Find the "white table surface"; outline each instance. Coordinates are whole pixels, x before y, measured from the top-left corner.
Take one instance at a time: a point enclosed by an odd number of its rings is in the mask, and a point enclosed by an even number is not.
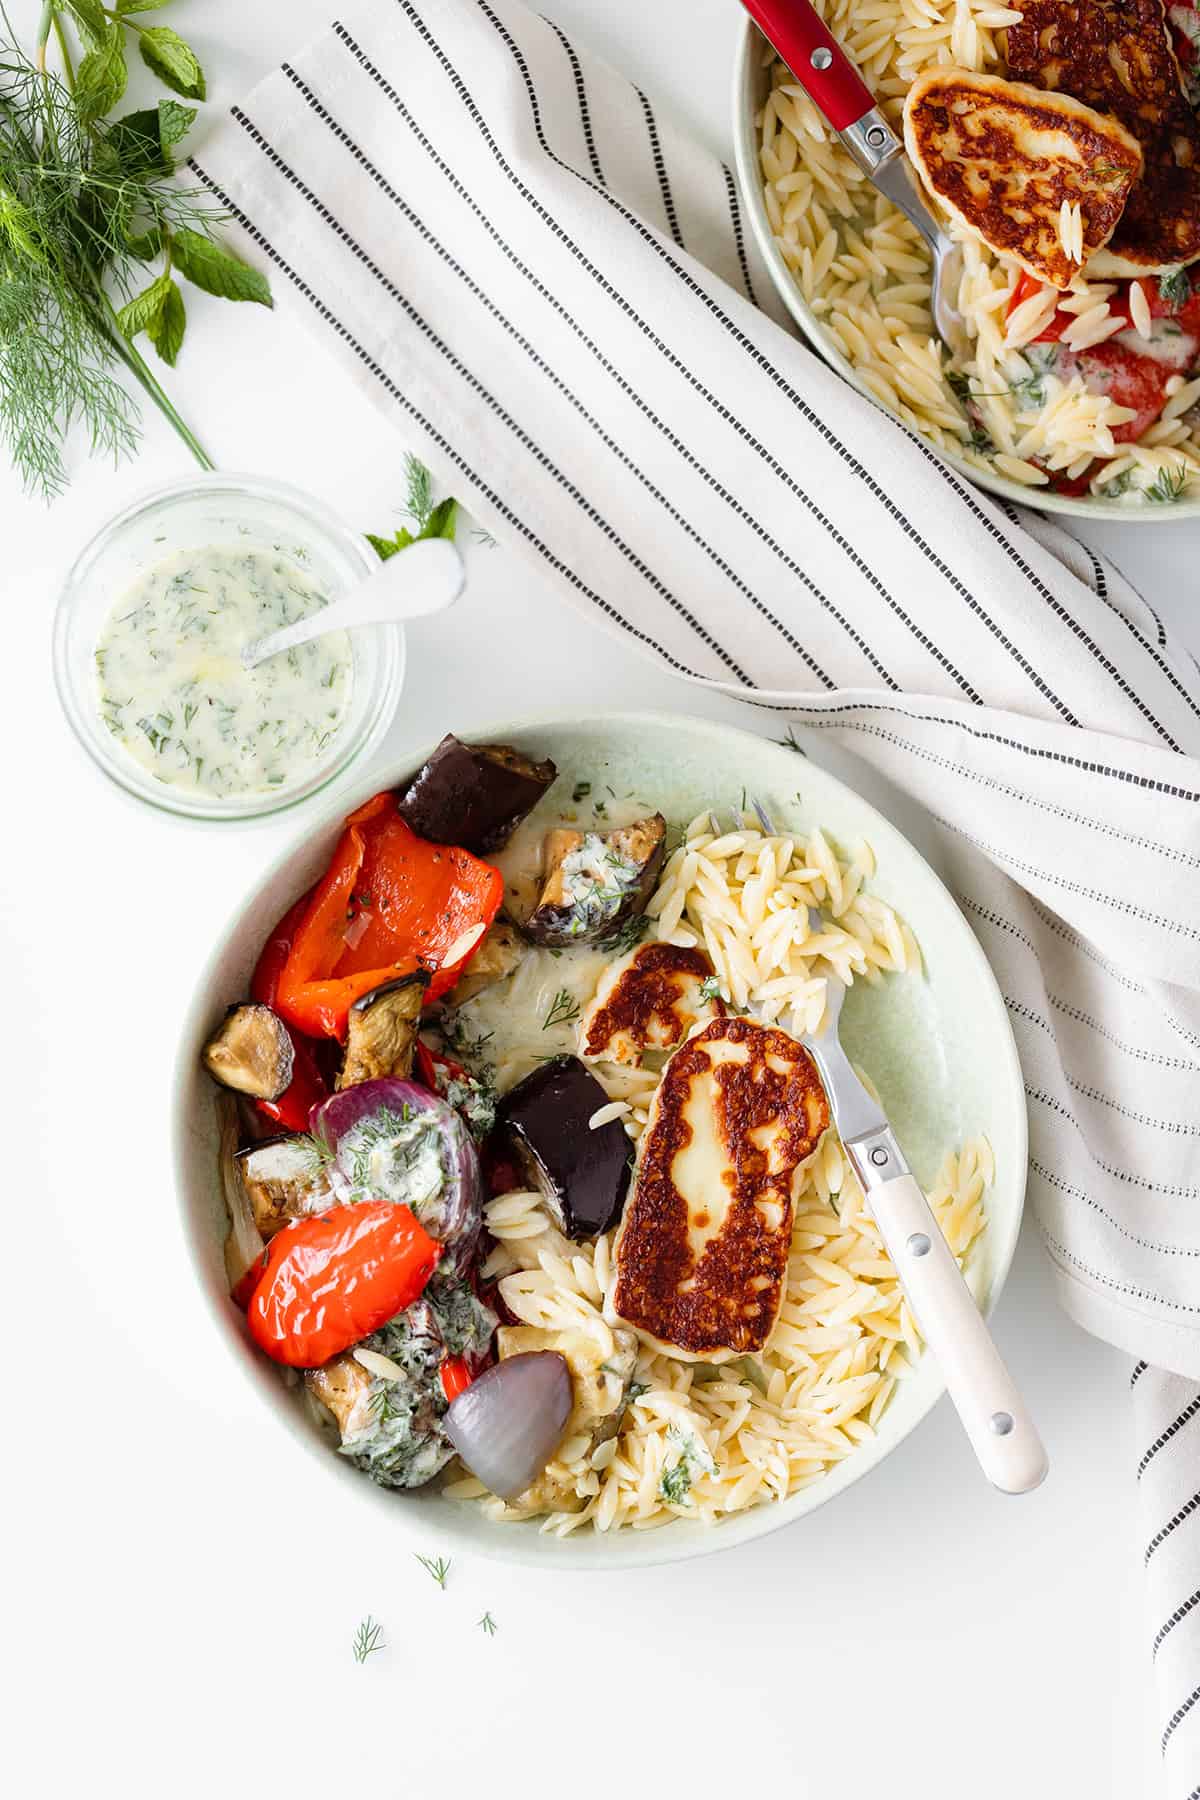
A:
[[[1029,1226],[995,1326],[1052,1452],[1052,1477],[1035,1497],[1005,1500],[984,1487],[947,1403],[866,1483],[786,1533],[706,1562],[597,1579],[461,1558],[440,1593],[412,1553],[437,1550],[404,1517],[336,1512],[322,1471],[271,1425],[223,1349],[194,1289],[173,1200],[165,1122],[175,1026],[213,929],[296,826],[288,822],[215,835],[149,815],[100,781],[70,738],[54,700],[48,647],[56,579],[89,532],[144,487],[187,471],[186,457],[165,429],[150,419],[142,459],[116,472],[81,464],[70,493],[49,512],[0,475],[0,580],[7,648],[1,728],[6,778],[2,935],[7,991],[6,1333],[17,1517],[4,1533],[17,1587],[4,1606],[16,1666],[7,1754],[31,1771],[12,1793],[161,1795],[424,1796],[772,1791],[807,1800],[1151,1796],[1157,1791],[1124,1358],[1084,1335],[1057,1312],[1035,1234]],[[194,326],[172,389],[220,465],[265,471],[313,489],[363,528],[389,529],[401,491],[401,442],[322,362],[283,294],[278,312],[222,307],[188,291]],[[761,726],[735,703],[687,689],[559,604],[543,579],[501,549],[473,551],[470,589],[455,613],[412,631],[410,676],[390,750],[524,711],[612,707],[676,709]],[[733,0],[542,0],[548,13],[626,68],[717,146],[729,143],[727,70],[739,15]],[[325,21],[329,0],[183,0],[170,14],[205,53],[213,101],[226,104]],[[1092,531],[1198,648],[1190,577],[1200,528]],[[356,1667],[349,1644],[363,1614],[382,1621],[390,1648]],[[475,1624],[486,1608],[499,1626],[491,1640]]]

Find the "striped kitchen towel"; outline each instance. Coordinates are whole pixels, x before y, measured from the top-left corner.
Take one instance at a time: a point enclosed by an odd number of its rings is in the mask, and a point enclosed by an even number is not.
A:
[[[1142,596],[1073,539],[978,492],[783,330],[727,169],[664,121],[646,96],[513,0],[374,0],[264,82],[201,149],[194,172],[242,225],[245,253],[267,265],[330,352],[485,526],[555,575],[564,597],[679,674],[803,722],[815,747],[829,735],[886,771],[939,821],[952,884],[1001,981],[1021,1054],[1030,1108],[1032,1196],[1065,1307],[1083,1325],[1152,1365],[1135,1386],[1157,1618],[1152,1630],[1164,1699],[1164,1754],[1174,1797],[1200,1793],[1200,1651],[1188,1598],[1200,1584],[1200,1515],[1184,1493],[1200,1464],[1200,906],[1200,674]]]

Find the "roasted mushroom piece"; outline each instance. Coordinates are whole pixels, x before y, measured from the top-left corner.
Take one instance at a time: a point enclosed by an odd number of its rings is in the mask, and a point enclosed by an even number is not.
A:
[[[500,847],[554,781],[558,772],[552,760],[536,763],[508,745],[470,746],[450,734],[445,737],[425,765],[398,795],[397,807],[412,830],[431,842],[459,845],[477,855]]]
[[[430,980],[429,971],[420,970],[382,985],[359,998],[349,1009],[346,1053],[336,1086],[340,1090],[381,1077],[407,1078],[411,1071],[424,996]]]
[[[274,1100],[284,1093],[292,1079],[295,1052],[291,1037],[283,1021],[266,1004],[249,1003],[230,1007],[221,1025],[204,1046],[201,1059],[209,1073],[222,1085],[258,1099]]]
[[[561,1056],[545,1062],[506,1094],[497,1110],[497,1130],[513,1149],[529,1180],[540,1191],[556,1223],[566,1236],[580,1241],[606,1231],[620,1215],[629,1181],[631,1150],[629,1139],[619,1121],[611,1118],[593,1128],[590,1120],[608,1104],[608,1096],[596,1077],[575,1056]]]
[[[514,926],[501,920],[493,924],[482,939],[466,970],[452,991],[445,998],[445,1002],[451,1009],[460,1006],[488,987],[512,973],[527,950],[527,946]]]
[[[544,843],[545,879],[538,902],[522,929],[535,942],[553,948],[597,940],[606,936],[643,910],[652,892],[664,855],[666,821],[660,813],[604,833],[563,828],[549,832]]]
[[[281,1136],[244,1148],[234,1160],[256,1227],[263,1240],[267,1240],[289,1222],[325,1210],[334,1200],[326,1171],[311,1142],[301,1137]]]

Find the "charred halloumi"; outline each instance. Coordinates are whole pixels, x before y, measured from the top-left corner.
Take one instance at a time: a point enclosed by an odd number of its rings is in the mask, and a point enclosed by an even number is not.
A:
[[[797,1170],[812,1155],[829,1123],[828,1104],[814,1065],[799,1043],[778,1029],[737,1017],[714,1021],[676,1051],[665,1068],[641,1145],[635,1182],[614,1247],[615,1280],[607,1304],[608,1315],[672,1356],[718,1362],[763,1348],[776,1322],[784,1293]]]
[[[646,1050],[670,1050],[680,1044],[700,1021],[723,1014],[710,961],[701,949],[656,942],[643,945],[607,968],[593,999],[581,1018],[579,1030],[580,1053],[584,1058],[636,1064]]]
[[[1143,173],[1130,192],[1121,219],[1109,242],[1091,258],[1087,275],[1102,278],[1161,272],[1200,257],[1200,127],[1184,95],[1182,77],[1172,44],[1163,0],[1013,0],[1023,19],[1006,30],[1009,75],[1057,94],[1067,93],[1120,121],[1137,138],[1143,154]]]
[[[925,186],[947,210],[999,253],[1010,257],[1039,279],[1065,289],[1118,226],[1128,197],[1142,171],[1142,153],[1136,138],[1120,123],[1067,94],[1048,94],[1031,86],[965,70],[936,66],[916,78],[904,101],[904,135],[909,157]],[[1078,208],[1082,224],[1080,256],[1069,253],[1060,225],[1064,204]]]

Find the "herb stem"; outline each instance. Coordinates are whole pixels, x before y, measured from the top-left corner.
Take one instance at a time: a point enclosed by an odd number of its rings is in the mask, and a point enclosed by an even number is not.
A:
[[[97,277],[95,285],[104,314],[102,323],[116,353],[174,429],[201,468],[207,471],[214,471],[216,466],[177,410],[138,351],[121,330],[110,298]]]
[[[62,62],[64,80],[69,93],[74,96],[76,85],[75,71],[69,43],[60,15],[56,7],[52,7],[52,23]]]

